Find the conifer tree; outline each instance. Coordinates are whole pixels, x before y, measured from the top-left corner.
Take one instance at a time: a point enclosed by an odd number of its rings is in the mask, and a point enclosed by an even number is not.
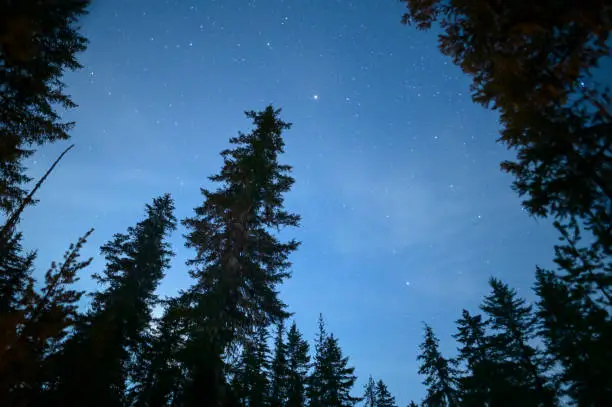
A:
[[[588,294],[577,290],[570,290],[565,282],[551,271],[538,269],[536,275],[537,279],[535,290],[539,297],[538,312],[541,334],[549,354],[560,367],[558,377],[561,384],[562,394],[571,398],[577,406],[587,406],[610,405],[612,401],[612,385],[609,379],[612,375],[612,351],[609,344],[612,340],[612,322],[608,313],[595,304]]]
[[[332,334],[328,334],[326,330],[324,320],[320,313],[318,323],[318,333],[315,339],[315,355],[311,373],[308,382],[309,384],[307,393],[309,400],[309,407],[321,406],[330,407],[339,407],[352,406],[360,400],[360,398],[351,396],[350,392],[356,380],[354,373],[355,368],[348,365],[349,358],[343,356],[338,339]]]
[[[270,382],[268,374],[270,369],[269,350],[267,342],[268,338],[268,334],[265,327],[260,327],[253,337],[249,339],[245,346],[242,353],[242,359],[237,373],[234,378],[234,387],[236,396],[243,406],[269,406],[270,396]]]
[[[492,393],[502,393],[503,386],[499,386],[499,366],[492,360],[489,339],[486,333],[487,322],[483,320],[481,315],[472,315],[464,308],[461,318],[456,321],[458,332],[453,336],[460,345],[458,360],[464,364],[464,372],[458,380],[462,402],[462,406],[482,406],[486,405],[493,406],[497,405],[492,400]]]
[[[550,364],[547,357],[530,343],[536,336],[537,328],[531,306],[526,304],[524,300],[518,297],[517,292],[496,278],[491,278],[489,282],[492,289],[491,294],[484,299],[481,308],[489,317],[489,323],[493,332],[490,339],[493,349],[492,359],[501,362],[513,372],[514,379],[517,381],[513,391],[514,395],[521,398],[520,404],[526,406],[530,405],[539,406],[555,406],[555,395],[553,386],[546,374]]]
[[[183,384],[182,380],[184,372],[180,360],[180,354],[185,344],[185,332],[187,332],[184,305],[179,297],[165,300],[163,315],[158,320],[154,321],[154,325],[148,333],[147,340],[143,342],[137,350],[135,368],[131,379],[134,383],[129,393],[129,404],[135,407],[163,407],[171,405],[177,405]]]
[[[413,401],[411,401],[408,405],[407,407],[420,407]]]
[[[42,405],[43,392],[53,384],[53,377],[50,373],[53,359],[57,354],[69,331],[73,329],[78,315],[77,304],[83,293],[74,289],[73,285],[78,279],[77,273],[88,266],[92,260],[79,261],[79,253],[93,230],[90,230],[66,251],[63,261],[59,263],[53,262],[45,274],[41,290],[36,290],[34,280],[31,275],[33,255],[22,256],[17,235],[3,244],[3,253],[8,255],[2,259],[3,267],[20,269],[10,275],[23,280],[16,282],[10,282],[6,286],[11,297],[8,301],[4,301],[0,324],[2,331],[0,351],[0,399],[4,405]]]
[[[304,407],[306,404],[306,390],[310,358],[309,355],[309,345],[298,330],[294,320],[288,332],[287,337],[286,357],[287,359],[287,381],[286,385],[287,397],[287,407]]]
[[[91,308],[77,328],[74,335],[66,345],[65,353],[61,360],[62,368],[59,379],[59,386],[53,397],[64,406],[96,405],[108,407],[125,405],[128,380],[133,370],[132,362],[140,346],[146,339],[146,333],[152,319],[151,313],[156,301],[155,291],[169,265],[172,252],[166,238],[175,227],[176,221],[173,214],[174,204],[170,196],[166,194],[153,200],[152,204],[146,204],[146,217],[124,233],[115,234],[112,240],[100,248],[107,261],[104,273],[93,275],[105,288],[94,293]],[[82,363],[85,356],[88,363]]]
[[[324,407],[323,398],[325,390],[325,383],[322,375],[325,367],[324,353],[325,351],[325,345],[328,335],[325,327],[325,323],[322,314],[319,314],[317,336],[315,337],[314,350],[314,355],[312,365],[312,369],[307,380],[307,389],[308,403],[309,407]]]
[[[82,67],[76,59],[76,54],[85,50],[88,41],[78,32],[77,20],[84,15],[89,4],[89,0],[73,0],[58,2],[30,0],[15,1],[4,1],[0,4],[0,211],[10,212],[18,206],[25,194],[23,187],[30,179],[25,173],[23,161],[34,152],[33,146],[70,138],[68,134],[74,123],[64,122],[53,107],[72,108],[76,106],[69,96],[64,93],[64,84],[60,81],[64,71]]]
[[[300,217],[283,209],[283,195],[289,191],[294,181],[290,175],[291,167],[277,162],[284,149],[283,132],[291,126],[279,118],[280,111],[268,106],[263,112],[248,111],[245,115],[254,121],[255,129],[247,134],[240,133],[229,141],[237,147],[221,152],[224,162],[220,173],[209,178],[220,185],[216,191],[202,190],[205,199],[202,205],[195,209],[195,216],[182,221],[187,229],[187,247],[196,249],[196,257],[188,262],[195,284],[184,294],[191,305],[194,331],[190,332],[185,354],[189,384],[185,394],[185,404],[189,406],[204,403],[216,405],[225,397],[226,389],[223,356],[230,346],[243,342],[248,335],[260,327],[277,323],[288,315],[277,293],[277,286],[290,276],[288,255],[299,246],[297,241],[280,242],[271,232],[290,226],[298,226]]]
[[[364,386],[364,394],[362,398],[364,403],[364,407],[377,407],[376,388],[376,382],[372,376],[370,375],[367,382]]]
[[[277,327],[277,332],[275,340],[274,356],[271,365],[270,376],[270,407],[280,407],[286,405],[287,397],[288,368],[287,353],[287,345],[284,341],[284,323],[282,320]]]
[[[375,393],[376,397],[376,407],[397,407],[395,399],[391,394],[388,389],[386,385],[382,380],[378,380],[376,383]]]
[[[417,359],[420,361],[419,374],[425,376],[423,383],[427,388],[427,393],[422,406],[429,407],[454,407],[459,406],[459,396],[456,385],[457,377],[457,373],[453,365],[453,362],[443,357],[439,350],[439,342],[433,330],[429,325],[425,324],[425,335],[424,340],[420,346],[420,353]]]

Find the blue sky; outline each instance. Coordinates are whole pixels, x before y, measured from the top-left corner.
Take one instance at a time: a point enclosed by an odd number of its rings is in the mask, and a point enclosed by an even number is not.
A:
[[[398,1],[264,0],[186,1],[96,0],[82,25],[91,45],[81,57],[84,69],[66,76],[68,90],[79,107],[66,115],[78,124],[72,133],[75,146],[39,193],[40,204],[27,210],[22,223],[27,247],[39,248],[40,272],[91,226],[97,229],[83,254],[97,256],[88,273],[99,271],[104,265],[97,248],[140,218],[146,202],[167,191],[176,199],[177,216],[184,219],[201,201],[200,186],[210,186],[206,177],[218,171],[222,162],[219,153],[237,132],[251,129],[243,110],[262,110],[269,102],[283,109],[282,118],[295,124],[286,134],[287,152],[281,161],[294,166],[295,188],[287,197],[287,206],[304,217],[301,229],[284,233],[304,242],[293,258],[293,276],[282,288],[282,295],[307,338],[313,339],[318,315],[321,311],[359,374],[357,394],[369,374],[384,379],[402,407],[412,399],[421,400],[424,390],[417,372],[416,354],[422,335],[422,321],[429,321],[441,338],[443,351],[455,352],[450,336],[462,308],[474,309],[486,293],[488,276],[499,276],[529,297],[535,265],[549,266],[556,235],[547,221],[534,221],[522,211],[518,197],[510,188],[511,178],[499,171],[499,162],[512,156],[496,141],[499,126],[496,114],[470,102],[469,79],[437,50],[435,32],[424,33],[400,24],[403,7]],[[172,238],[177,255],[159,292],[170,295],[190,284],[184,261],[193,254],[183,247],[182,228]],[[28,162],[32,176],[40,176],[68,142],[43,148]],[[79,286],[94,289],[87,273]]]

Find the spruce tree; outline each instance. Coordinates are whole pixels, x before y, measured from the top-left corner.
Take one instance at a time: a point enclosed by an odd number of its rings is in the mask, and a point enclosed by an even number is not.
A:
[[[77,107],[66,93],[61,78],[65,70],[74,70],[82,67],[76,59],[76,54],[86,49],[87,41],[79,32],[78,21],[85,13],[89,4],[88,0],[51,1],[22,0],[18,1],[1,1],[0,6],[0,210],[9,213],[17,207],[25,195],[23,187],[30,179],[25,173],[23,161],[34,152],[34,146],[70,138],[68,134],[74,123],[62,121],[54,106],[65,109]]]
[[[312,369],[307,380],[307,394],[309,407],[324,407],[323,398],[325,390],[325,384],[323,375],[325,360],[325,344],[328,336],[325,325],[324,319],[322,314],[319,314],[317,335],[314,342],[314,355],[312,363]]]
[[[159,319],[154,321],[153,326],[149,330],[146,341],[141,344],[136,353],[136,361],[132,377],[133,385],[129,393],[129,404],[135,407],[163,407],[171,405],[177,405],[183,384],[183,371],[180,356],[185,344],[185,334],[188,330],[186,326],[185,307],[180,298],[171,298],[164,301],[164,313]]]
[[[287,397],[288,372],[287,349],[287,345],[284,341],[284,322],[282,321],[277,327],[277,332],[275,340],[274,356],[271,364],[270,375],[270,407],[281,407],[286,405]]]
[[[546,375],[550,365],[548,358],[538,349],[530,343],[536,338],[537,327],[531,306],[526,304],[524,300],[518,297],[517,292],[496,278],[491,278],[489,282],[492,292],[483,301],[481,308],[489,318],[489,323],[493,332],[489,340],[493,349],[491,359],[500,362],[498,367],[505,366],[512,372],[516,382],[513,391],[514,396],[522,398],[520,404],[526,406],[530,405],[539,406],[555,406],[554,386]]]
[[[339,407],[352,406],[360,400],[360,398],[354,397],[350,394],[356,380],[354,373],[355,368],[348,365],[349,358],[343,356],[338,339],[332,334],[328,334],[326,330],[324,320],[320,313],[318,323],[318,332],[315,341],[315,355],[311,373],[308,382],[309,384],[307,393],[309,401],[309,407],[321,406],[322,407]]]
[[[372,376],[370,375],[367,382],[364,386],[364,394],[362,398],[364,403],[364,407],[377,407],[376,388],[376,382]]]
[[[408,405],[407,407],[420,407],[413,401],[411,401]]]
[[[35,287],[35,282],[31,275],[33,255],[21,256],[18,235],[4,242],[2,266],[14,269],[11,276],[22,280],[10,282],[5,288],[12,298],[5,302],[0,324],[2,335],[0,346],[0,399],[4,405],[43,405],[43,394],[55,381],[51,373],[54,359],[70,331],[74,328],[78,316],[77,304],[83,293],[72,286],[78,279],[77,273],[88,266],[92,259],[79,261],[80,251],[93,231],[90,230],[66,251],[62,263],[53,262],[44,276],[44,282],[38,291]]]
[[[419,374],[425,376],[423,383],[427,388],[427,393],[422,406],[429,407],[454,407],[459,406],[459,396],[456,385],[457,377],[457,373],[453,365],[454,362],[443,357],[439,350],[439,342],[433,330],[429,325],[425,324],[425,331],[424,340],[420,346],[420,353],[416,359],[420,361]]]
[[[223,356],[230,346],[241,343],[254,331],[260,327],[275,324],[288,316],[284,305],[278,297],[277,286],[290,276],[288,256],[299,246],[297,241],[280,242],[273,232],[289,226],[298,226],[300,217],[283,209],[284,194],[289,191],[294,181],[290,175],[291,167],[277,162],[284,149],[283,132],[291,126],[279,118],[280,111],[268,106],[263,112],[248,111],[245,116],[253,120],[255,129],[247,134],[241,133],[229,141],[237,147],[221,152],[224,162],[219,174],[209,177],[211,181],[220,184],[216,191],[202,190],[205,199],[202,205],[195,209],[195,216],[182,221],[188,231],[186,236],[187,247],[196,249],[196,256],[188,262],[195,284],[184,294],[191,304],[194,331],[190,332],[185,357],[188,369],[189,386],[185,394],[185,405],[195,405],[204,402],[215,405],[225,397],[226,388]]]
[[[608,313],[597,305],[587,293],[569,289],[566,283],[551,271],[538,269],[535,290],[539,297],[538,306],[539,323],[541,334],[549,354],[560,367],[558,375],[563,395],[568,396],[578,406],[612,405],[612,385],[609,379],[612,375],[612,351],[609,345],[612,340],[612,322]]]
[[[270,370],[269,350],[267,342],[268,338],[268,334],[265,327],[260,327],[256,333],[248,341],[245,345],[242,353],[242,357],[238,371],[234,378],[233,388],[238,399],[243,406],[269,406],[270,396],[270,382],[268,374]]]
[[[287,407],[304,407],[306,404],[306,390],[310,358],[309,355],[309,345],[298,330],[294,320],[287,335],[286,357],[287,359],[287,381],[286,385],[287,397]]]
[[[378,380],[376,383],[375,393],[376,397],[376,402],[375,407],[397,407],[395,399],[391,394],[388,389],[386,385],[382,380]]]
[[[172,254],[167,238],[170,232],[175,229],[176,221],[173,214],[174,204],[170,196],[166,194],[153,200],[152,204],[146,206],[146,217],[124,233],[115,234],[112,240],[100,248],[107,262],[104,272],[93,276],[105,288],[93,294],[92,305],[68,343],[62,359],[58,388],[54,395],[56,401],[66,406],[95,405],[108,407],[125,405],[128,380],[132,377],[134,355],[145,340],[147,331],[152,319],[151,313],[157,299],[155,291],[169,265]]]

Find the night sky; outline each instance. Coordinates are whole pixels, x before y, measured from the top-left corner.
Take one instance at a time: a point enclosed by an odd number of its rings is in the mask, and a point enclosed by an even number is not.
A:
[[[102,270],[104,262],[97,254],[99,246],[140,219],[152,198],[168,191],[175,197],[178,219],[189,216],[202,199],[198,188],[210,185],[206,177],[218,171],[222,163],[219,153],[238,132],[252,129],[244,110],[262,110],[270,103],[283,110],[281,117],[294,125],[285,135],[287,147],[281,162],[294,166],[295,187],[287,197],[287,207],[303,216],[302,227],[282,234],[304,242],[293,258],[293,276],[280,291],[306,337],[313,340],[318,314],[322,312],[360,378],[353,392],[360,395],[369,374],[386,381],[401,407],[424,396],[416,360],[424,320],[433,326],[448,357],[456,349],[451,337],[462,308],[475,309],[488,290],[487,280],[490,275],[499,276],[530,299],[535,265],[549,266],[556,235],[548,222],[533,220],[522,210],[518,196],[510,189],[511,178],[499,171],[499,163],[512,155],[496,142],[499,126],[497,114],[471,102],[469,89],[470,79],[437,50],[436,32],[423,33],[400,23],[404,6],[395,0],[285,0],[220,1],[97,0],[82,23],[84,33],[91,41],[88,51],[80,56],[85,69],[66,75],[67,90],[79,106],[65,116],[77,122],[72,140],[76,145],[37,195],[41,203],[27,210],[22,223],[26,247],[39,248],[39,273],[90,227],[97,229],[83,254],[97,256],[88,273]],[[172,237],[177,256],[159,292],[170,296],[191,283],[184,262],[194,254],[184,247],[181,228]],[[68,143],[42,148],[28,163],[31,175],[38,178]],[[79,286],[95,289],[88,275],[83,275]]]

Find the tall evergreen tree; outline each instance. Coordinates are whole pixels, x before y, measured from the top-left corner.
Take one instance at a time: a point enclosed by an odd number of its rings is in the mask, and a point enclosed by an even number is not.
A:
[[[254,407],[262,407],[270,405],[270,380],[268,374],[270,370],[269,349],[267,342],[268,338],[268,334],[265,327],[260,327],[253,337],[249,339],[244,347],[240,364],[238,371],[234,378],[234,383],[233,387],[236,395],[243,406]]]
[[[170,196],[166,194],[153,200],[152,204],[146,206],[146,217],[124,233],[115,234],[112,240],[100,249],[107,262],[104,272],[94,276],[105,288],[94,294],[91,308],[67,345],[65,355],[60,361],[62,365],[58,388],[54,395],[55,399],[65,406],[95,405],[108,407],[125,405],[126,386],[133,370],[132,361],[140,346],[146,339],[146,332],[152,320],[151,311],[156,302],[155,291],[169,265],[172,252],[166,239],[171,231],[175,229],[176,221],[173,214],[174,204]]]
[[[60,116],[54,109],[54,105],[64,108],[73,108],[77,106],[65,92],[61,78],[65,70],[74,70],[82,67],[76,59],[76,54],[85,50],[88,41],[78,32],[77,20],[84,15],[89,4],[89,0],[43,1],[32,0],[4,1],[0,3],[0,211],[10,212],[21,202],[25,194],[23,187],[30,179],[26,174],[22,161],[33,153],[33,146],[70,138],[68,134],[74,123],[62,121]]]
[[[425,376],[423,383],[427,388],[427,393],[423,405],[427,407],[454,407],[459,406],[459,395],[456,387],[457,373],[453,366],[453,362],[443,357],[439,350],[439,341],[430,325],[425,324],[425,333],[424,340],[420,346],[420,353],[417,359],[420,361],[419,374]]]
[[[496,278],[491,278],[489,282],[492,289],[491,294],[484,299],[481,308],[488,316],[490,325],[493,332],[490,339],[494,352],[492,358],[509,367],[515,373],[516,385],[513,391],[515,395],[522,398],[520,404],[526,406],[530,405],[539,406],[555,406],[555,395],[554,388],[546,374],[550,364],[548,358],[538,349],[530,343],[536,338],[537,328],[531,305],[526,304],[524,300],[518,297],[517,292]]]
[[[241,133],[229,141],[237,147],[221,152],[225,163],[219,174],[210,177],[211,181],[219,183],[221,187],[213,192],[202,188],[205,202],[195,210],[195,216],[182,221],[187,229],[187,246],[196,249],[196,257],[187,263],[193,267],[191,274],[196,282],[186,294],[192,306],[193,317],[196,322],[187,347],[186,360],[190,372],[185,404],[193,405],[205,402],[212,406],[224,398],[225,387],[223,355],[230,345],[240,342],[259,327],[277,323],[288,316],[275,288],[290,275],[288,255],[299,246],[297,241],[280,242],[271,232],[289,226],[298,226],[300,217],[283,209],[283,195],[289,191],[294,181],[289,174],[292,167],[278,163],[278,157],[284,150],[282,133],[291,126],[279,118],[280,111],[268,106],[263,112],[248,111],[246,116],[254,121],[255,129],[248,134]]]
[[[309,345],[298,330],[294,320],[287,335],[286,357],[287,359],[287,381],[286,385],[287,397],[287,407],[304,407],[306,404],[306,390],[310,358],[309,355]]]
[[[271,365],[270,376],[270,407],[280,407],[286,405],[287,397],[288,372],[287,349],[287,345],[284,341],[284,321],[282,321],[277,327],[277,332],[275,340],[274,356]]]
[[[395,399],[391,394],[386,385],[383,381],[379,379],[376,383],[375,393],[376,395],[376,407],[397,407]]]
[[[612,375],[612,351],[609,345],[612,340],[612,322],[608,313],[593,302],[589,295],[578,290],[570,290],[565,282],[550,271],[538,269],[535,290],[539,297],[538,308],[539,321],[542,337],[549,353],[555,362],[560,366],[558,378],[562,385],[563,394],[570,397],[578,407],[587,406],[612,405],[612,385],[609,379]]]
[[[360,398],[354,397],[350,394],[356,380],[354,373],[355,368],[348,365],[348,357],[343,356],[338,340],[333,334],[328,334],[325,328],[325,323],[321,313],[318,322],[318,333],[315,339],[315,355],[312,370],[308,381],[309,383],[307,394],[309,399],[308,407],[339,407],[352,406],[360,400]]]
[[[129,393],[129,404],[135,407],[164,407],[177,404],[180,397],[183,381],[184,370],[180,361],[180,354],[185,344],[185,334],[188,330],[186,326],[185,307],[181,302],[181,298],[172,298],[165,301],[164,314],[156,321],[148,334],[147,341],[143,342],[137,350],[135,368],[131,379],[134,383]]]
[[[370,375],[367,382],[364,386],[364,394],[362,398],[365,407],[377,407],[376,388],[376,382],[372,376]]]
[[[4,405],[42,405],[42,394],[53,382],[53,377],[50,373],[53,359],[57,354],[66,337],[73,328],[78,315],[77,304],[84,292],[73,289],[73,285],[78,280],[77,273],[89,265],[92,260],[79,261],[80,251],[93,230],[90,230],[66,251],[63,261],[59,263],[53,262],[45,274],[41,290],[36,290],[34,280],[31,275],[33,256],[21,256],[18,235],[4,242],[2,266],[13,270],[9,276],[21,281],[10,281],[4,286],[11,298],[3,298],[3,311],[0,317],[0,325],[2,332],[0,347],[0,399]]]
[[[458,379],[462,402],[462,406],[482,406],[486,405],[493,406],[497,405],[492,400],[491,393],[496,392],[500,388],[491,389],[493,383],[498,383],[499,368],[490,357],[491,350],[486,332],[486,324],[481,315],[472,315],[464,308],[461,318],[456,321],[458,332],[453,336],[460,345],[458,359],[464,366],[464,374]]]
[[[307,394],[309,407],[323,407],[323,397],[325,390],[325,385],[323,375],[322,377],[325,362],[324,358],[325,344],[328,336],[325,325],[324,319],[322,314],[319,314],[318,321],[318,329],[314,344],[314,355],[312,363],[312,369],[307,380]]]
[[[324,343],[322,355],[322,369],[321,374],[323,385],[322,403],[324,406],[337,407],[344,407],[353,406],[361,399],[350,395],[351,391],[357,378],[354,374],[354,368],[348,365],[349,358],[344,356],[339,345],[339,341],[332,333],[326,339]]]
[[[411,401],[408,405],[407,407],[420,407],[413,401]]]

